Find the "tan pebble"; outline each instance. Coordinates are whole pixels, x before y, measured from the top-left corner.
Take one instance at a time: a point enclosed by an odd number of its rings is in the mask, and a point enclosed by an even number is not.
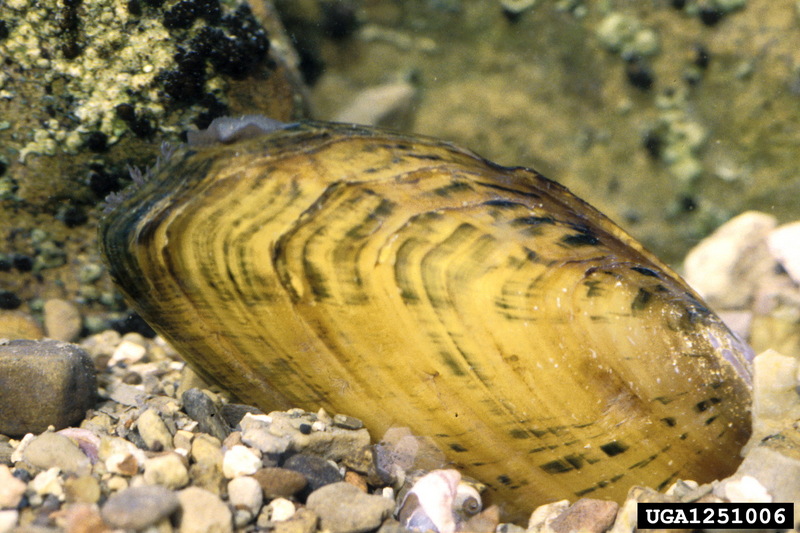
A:
[[[173,449],[172,443],[173,439],[172,435],[164,422],[156,411],[151,408],[143,412],[137,421],[137,425],[140,434],[145,443],[150,450],[155,451],[169,450]]]
[[[194,463],[190,468],[190,476],[192,480],[192,484],[207,490],[215,494],[221,494],[225,481],[222,472],[223,455],[220,441],[214,437],[206,434],[196,434],[192,442],[190,454]]]
[[[33,317],[20,311],[0,311],[0,338],[38,340],[44,338],[44,333],[42,329]]]
[[[180,384],[175,392],[175,396],[181,398],[183,393],[193,388],[202,389],[208,389],[208,384],[203,380],[187,365],[185,365],[181,372]]]
[[[233,530],[231,511],[228,506],[217,496],[205,490],[195,487],[189,487],[179,492],[178,496],[182,509],[181,519],[179,529],[180,533],[206,533],[210,531],[217,533],[227,533]]]
[[[218,439],[210,435],[209,434],[195,434],[191,447],[191,455],[195,462],[202,463],[209,463],[218,464],[221,470],[223,460],[222,445]]]
[[[797,393],[797,374],[800,369],[800,361],[796,358],[783,355],[773,350],[768,350],[755,357],[753,364],[755,370],[753,407],[754,421],[754,439],[750,442],[756,442],[767,435],[778,432],[782,429],[787,419],[800,419],[800,397]]]
[[[45,302],[44,307],[44,322],[46,334],[50,338],[67,342],[72,342],[79,337],[82,327],[82,318],[79,310],[73,303],[65,300],[57,299],[50,299]]]
[[[66,533],[103,533],[111,531],[104,522],[96,505],[85,503],[78,503],[70,506],[60,512],[60,519],[56,518],[56,524],[62,527]]]
[[[65,481],[64,488],[67,502],[92,503],[97,503],[101,495],[100,485],[97,479],[89,475],[73,478],[69,478]]]
[[[261,508],[263,500],[263,492],[258,482],[254,478],[247,476],[243,476],[231,480],[228,484],[227,488],[229,503],[237,509],[244,509],[250,512],[253,517],[258,513]]]
[[[66,436],[50,432],[44,432],[29,443],[23,454],[25,461],[41,469],[48,469],[52,467],[56,467],[65,472],[81,475],[89,473],[91,469],[90,460],[73,441]]]
[[[348,470],[345,474],[344,479],[346,482],[351,484],[359,488],[364,492],[368,490],[366,478],[354,471]]]
[[[13,508],[17,506],[26,490],[26,484],[19,479],[13,476],[10,469],[5,465],[0,465],[0,508]]]
[[[361,448],[352,450],[342,458],[342,464],[348,468],[360,473],[365,474],[369,472],[375,461],[373,454],[372,446],[368,445]]]
[[[222,443],[223,446],[229,449],[234,446],[242,444],[242,432],[236,431],[229,434]]]
[[[306,508],[301,508],[296,511],[292,517],[284,521],[270,523],[270,530],[274,533],[313,533],[317,531],[317,524],[319,519],[316,513]]]
[[[549,528],[556,533],[569,533],[573,531],[579,531],[589,533],[601,533],[611,527],[615,520],[619,506],[616,502],[605,500],[582,498],[576,502],[549,524]]]
[[[144,479],[147,484],[160,485],[173,490],[181,488],[187,485],[189,481],[189,477],[187,467],[184,463],[184,458],[178,454],[172,452],[169,452],[147,459],[144,464]]]
[[[104,355],[110,357],[121,341],[121,335],[116,330],[107,330],[91,336],[81,342],[81,346],[94,358]]]
[[[112,492],[117,492],[128,488],[128,481],[124,478],[120,476],[113,476],[106,481],[106,485],[108,489]]]
[[[191,432],[184,430],[178,430],[173,437],[173,447],[176,449],[180,449],[191,450],[192,446],[192,440],[195,434]]]

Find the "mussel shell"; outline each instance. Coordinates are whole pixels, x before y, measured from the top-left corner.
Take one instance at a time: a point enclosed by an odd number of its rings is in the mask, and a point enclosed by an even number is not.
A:
[[[454,466],[488,485],[510,516],[549,501],[586,496],[622,499],[634,483],[664,488],[680,477],[705,482],[733,472],[750,429],[750,395],[747,350],[679,277],[607,218],[561,186],[528,169],[502,167],[446,142],[350,125],[302,123],[227,145],[179,150],[163,168],[108,215],[101,225],[101,243],[112,275],[135,309],[175,346],[200,375],[266,410],[295,407],[344,413],[360,418],[377,438],[390,426],[405,426],[438,442]]]

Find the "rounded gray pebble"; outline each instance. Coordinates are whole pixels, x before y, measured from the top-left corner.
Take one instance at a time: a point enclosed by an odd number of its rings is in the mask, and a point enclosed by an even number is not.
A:
[[[171,491],[161,486],[153,485],[130,488],[110,496],[102,508],[101,515],[108,524],[116,528],[129,529],[141,529],[157,523],[163,519],[170,516],[180,507],[179,497]]]
[[[91,470],[90,459],[82,452],[78,446],[65,436],[50,432],[46,432],[33,439],[24,451],[23,458],[29,463],[44,470],[54,467],[58,467],[64,472],[82,475],[88,474]]]
[[[307,508],[319,515],[321,527],[334,533],[362,533],[376,529],[394,510],[394,500],[380,496],[366,494],[353,485],[345,482],[340,482],[327,485],[315,491],[308,497]]]

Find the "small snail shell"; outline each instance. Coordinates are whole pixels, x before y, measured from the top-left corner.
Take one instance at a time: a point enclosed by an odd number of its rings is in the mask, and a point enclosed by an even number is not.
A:
[[[179,149],[146,183],[121,197],[100,226],[100,241],[110,272],[134,308],[178,349],[199,374],[266,410],[294,407],[342,412],[361,418],[374,436],[395,425],[434,439],[455,466],[489,486],[488,494],[512,517],[548,501],[585,496],[622,499],[634,483],[663,488],[681,476],[705,482],[733,472],[750,429],[749,352],[679,277],[607,218],[557,184],[528,169],[502,167],[445,142],[362,127],[302,122],[224,144]]]
[[[434,470],[417,480],[398,506],[398,519],[403,526],[414,531],[432,531],[436,533],[454,533],[467,520],[482,509],[481,497],[474,488],[461,482],[461,475],[457,470]]]

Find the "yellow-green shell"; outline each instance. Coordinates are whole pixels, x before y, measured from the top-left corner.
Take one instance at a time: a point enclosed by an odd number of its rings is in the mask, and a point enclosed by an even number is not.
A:
[[[230,144],[178,151],[164,168],[111,212],[101,226],[101,242],[111,273],[133,307],[205,377],[266,410],[294,407],[345,413],[362,419],[375,437],[395,425],[435,439],[455,466],[490,486],[493,500],[512,514],[549,501],[586,496],[622,499],[633,484],[663,488],[681,477],[705,482],[733,472],[749,432],[749,375],[743,347],[679,277],[604,216],[560,186],[527,169],[501,167],[445,142],[348,125],[305,123]]]

